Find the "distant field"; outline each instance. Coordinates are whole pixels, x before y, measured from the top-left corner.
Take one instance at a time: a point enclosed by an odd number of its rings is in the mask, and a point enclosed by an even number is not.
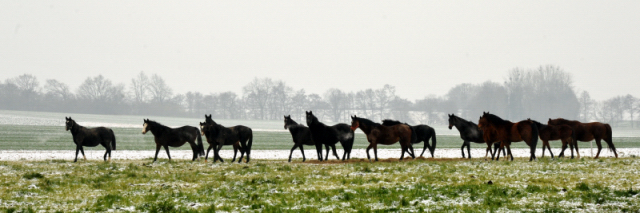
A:
[[[12,125],[0,125],[0,149],[7,150],[71,150],[75,149],[72,139],[71,133],[65,130],[63,126],[34,126]],[[155,149],[155,144],[151,132],[145,135],[141,134],[141,128],[112,128],[116,134],[118,150],[151,150]],[[260,131],[254,131],[254,140],[252,149],[267,150],[282,150],[291,149],[293,143],[290,134],[286,132]],[[460,148],[462,141],[459,136],[443,135],[437,136],[437,148]],[[640,137],[615,137],[614,142],[617,148],[627,148],[640,147]],[[356,134],[356,138],[354,148],[366,148],[369,143],[367,142],[364,134]],[[381,149],[388,148],[401,148],[398,144],[388,146],[381,145],[377,147]],[[514,143],[513,148],[523,148],[527,147],[524,143]],[[552,148],[559,148],[562,144],[558,141],[551,143]],[[478,144],[472,143],[472,148],[484,148],[485,144]],[[589,148],[589,143],[581,143],[578,145],[582,148]],[[423,143],[414,145],[414,149],[422,149]],[[101,150],[105,148],[100,147],[84,148],[88,150],[95,149]],[[189,146],[184,146],[177,149],[190,149]],[[203,142],[207,147],[206,139],[203,137]],[[539,143],[537,147],[541,148],[543,144]],[[229,146],[222,149],[231,149]],[[313,147],[305,147],[308,150]],[[337,149],[343,148],[338,145]],[[606,148],[606,143],[602,145]]]

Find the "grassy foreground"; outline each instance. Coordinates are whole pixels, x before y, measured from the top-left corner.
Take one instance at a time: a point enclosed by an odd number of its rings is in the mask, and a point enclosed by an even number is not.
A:
[[[245,211],[278,212],[319,212],[440,211],[457,212],[518,211],[553,212],[576,211],[631,211],[636,212],[640,210],[640,201],[637,197],[640,189],[640,161],[635,158],[608,159],[552,160],[545,158],[535,162],[528,162],[524,159],[517,159],[513,162],[492,162],[479,159],[468,160],[458,159],[419,159],[400,162],[392,160],[370,163],[360,159],[354,159],[347,163],[336,161],[321,163],[314,161],[288,163],[284,161],[256,161],[249,164],[213,164],[200,161],[161,161],[149,165],[150,160],[137,160],[108,162],[92,161],[74,163],[67,161],[0,162],[0,211],[12,212],[19,211],[36,212],[40,210],[68,212],[97,211],[196,212],[232,212]]]

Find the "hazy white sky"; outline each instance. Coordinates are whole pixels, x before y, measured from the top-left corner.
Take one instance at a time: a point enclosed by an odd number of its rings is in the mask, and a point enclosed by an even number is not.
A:
[[[640,98],[640,1],[370,1],[116,1],[8,1],[0,1],[0,80],[26,73],[35,74],[43,85],[46,79],[57,79],[70,85],[74,91],[86,77],[102,74],[116,83],[129,84],[134,75],[141,71],[160,74],[176,92],[199,91],[203,93],[230,91],[238,92],[255,77],[268,77],[286,82],[295,89],[303,88],[309,93],[322,93],[330,88],[354,91],[369,88],[380,88],[387,83],[396,86],[398,95],[413,100],[432,94],[443,95],[453,86],[463,83],[479,83],[489,80],[503,82],[508,70],[515,68],[535,68],[541,65],[556,65],[573,74],[576,89],[589,91],[594,99],[602,100],[618,95],[631,94]]]

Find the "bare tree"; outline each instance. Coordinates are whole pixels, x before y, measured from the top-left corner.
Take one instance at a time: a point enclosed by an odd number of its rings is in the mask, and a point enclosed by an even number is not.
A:
[[[271,98],[270,96],[274,83],[270,78],[266,78],[262,79],[254,78],[252,82],[243,87],[243,91],[245,99],[252,108],[260,110],[257,118],[264,120],[266,118],[266,110],[269,108],[268,103]]]
[[[147,101],[149,99],[146,96],[149,89],[149,79],[145,73],[141,71],[138,75],[131,80],[131,87],[130,85],[131,94],[133,94],[133,101],[136,103],[143,103]]]
[[[627,95],[623,97],[623,105],[625,109],[625,110],[629,115],[630,120],[631,128],[634,128],[634,120],[636,109],[636,102],[638,102],[638,99],[633,96],[629,94],[627,94]]]
[[[162,77],[154,73],[151,77],[149,84],[148,90],[150,93],[152,97],[151,101],[162,103],[167,101],[171,99],[173,95],[172,89],[167,85]]]
[[[48,79],[44,87],[46,94],[46,96],[58,99],[64,101],[73,98],[73,94],[70,91],[69,86],[65,84],[54,79]]]
[[[330,88],[332,89],[327,90],[324,95],[326,103],[328,103],[329,109],[331,112],[331,117],[332,121],[337,122],[339,122],[342,115],[344,113],[346,104],[347,98],[346,94],[342,91],[338,89],[334,88]]]
[[[386,84],[381,89],[375,90],[375,100],[378,105],[377,107],[379,111],[380,119],[382,119],[386,117],[388,117],[389,116],[385,114],[384,110],[389,108],[390,103],[397,97],[395,93],[395,87],[390,85]]]
[[[36,77],[30,74],[24,74],[9,80],[10,81],[17,86],[20,90],[31,93],[36,93],[38,89],[39,83]]]
[[[107,100],[109,96],[109,90],[112,86],[112,82],[110,80],[106,79],[101,75],[92,78],[88,77],[80,86],[77,93],[79,98],[89,100],[95,101],[100,100]]]
[[[579,112],[579,117],[582,121],[587,122],[596,117],[594,117],[595,109],[595,102],[590,96],[589,92],[585,91],[583,91],[580,95],[578,100],[580,105]]]

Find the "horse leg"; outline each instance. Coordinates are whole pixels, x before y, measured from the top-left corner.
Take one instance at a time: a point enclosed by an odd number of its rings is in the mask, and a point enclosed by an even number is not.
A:
[[[373,145],[371,142],[370,144],[366,149],[367,157],[370,162],[371,162],[371,160],[369,152],[372,147],[373,147]]]
[[[511,151],[510,146],[510,144],[506,146],[507,148],[507,152],[508,156],[512,157],[511,158],[511,161],[515,160],[514,159],[514,158]],[[509,160],[507,158],[507,155],[505,155],[505,160]]]
[[[496,149],[497,152],[495,160],[498,161],[499,161],[500,153],[499,149]],[[500,149],[504,148],[504,143],[500,142],[500,146],[499,147]],[[506,157],[506,154],[505,155]],[[492,159],[493,161],[493,158]]]
[[[559,153],[558,157],[564,157],[564,153],[567,147],[567,146],[568,145],[563,142],[562,148],[560,154]],[[573,150],[570,151],[573,153]],[[573,147],[572,144],[571,147]]]
[[[164,148],[167,154],[170,161],[171,161],[170,153],[167,145],[165,145]]]
[[[221,142],[214,151],[216,153],[214,153],[221,162],[222,163],[224,163],[224,161],[221,157],[219,153],[219,152],[223,146],[223,145]],[[241,156],[239,160],[240,161],[242,161],[243,156]]]
[[[107,159],[107,155],[109,152],[108,147],[105,153],[103,158],[105,162],[106,161],[107,161],[106,157]]]
[[[288,162],[291,162],[293,150],[294,151],[298,146],[297,142],[292,148],[290,152],[290,154]]]
[[[543,140],[542,155],[541,157],[543,158],[545,153],[545,149],[548,145],[548,141]]]
[[[306,159],[303,148],[303,144],[302,145],[301,143],[299,147],[303,157],[303,161],[304,163]]]
[[[575,147],[576,153],[578,159],[580,158],[580,154],[579,152],[577,140],[573,140],[573,146]]]
[[[155,156],[153,161],[154,163],[157,159],[158,154],[161,147],[162,146],[158,144],[156,145],[156,149]]]
[[[547,142],[547,149],[548,149],[552,159],[554,158],[554,156],[550,148],[549,142],[547,140],[546,144]],[[543,151],[544,153],[544,148]]]
[[[237,144],[233,144],[234,154],[234,156],[231,162],[231,163],[235,162],[237,155],[237,154],[239,147],[240,149],[239,144],[235,143]]]
[[[427,147],[430,151],[431,150],[430,146],[427,139],[426,141],[425,139],[424,144],[423,150],[420,156],[421,157],[422,157],[424,153],[427,149]],[[411,145],[411,149],[413,150],[413,148]],[[432,158],[434,157],[432,153]]]
[[[327,144],[325,144],[326,151],[325,160],[326,161],[328,161],[328,157],[330,152],[330,146]]]
[[[408,149],[412,152],[410,153],[409,153],[412,158],[415,159],[415,156],[413,147],[409,141],[409,145]],[[422,156],[422,155],[426,149],[427,148],[425,145],[425,148],[420,156],[421,158]],[[423,143],[428,144],[426,141]]]
[[[83,156],[83,157],[86,162],[87,159],[82,146],[80,146],[80,151]]]
[[[377,143],[374,142],[373,147],[374,151],[375,161],[378,161],[377,152]]]
[[[468,141],[463,141],[463,143],[461,147],[462,158],[464,158],[462,159],[466,158],[464,152],[464,148],[467,142]]]
[[[77,146],[76,149],[76,153],[75,157],[74,162],[77,162],[77,157],[80,150],[80,146]]]
[[[574,159],[574,145],[571,143],[569,143],[571,154],[571,159]]]
[[[337,153],[336,149],[335,144],[331,146],[333,153],[333,155],[338,159],[336,160],[340,160],[340,158]]]
[[[207,151],[205,155],[205,163],[206,163],[208,159],[208,155],[210,151],[212,148],[212,147],[210,144],[209,147],[208,146]]]
[[[322,144],[320,144],[316,142],[316,145],[317,157],[319,161],[323,161],[322,148]]]
[[[596,142],[598,150],[595,158],[594,159],[600,158],[599,157],[599,155],[601,151],[602,147],[600,139],[596,139]]]

